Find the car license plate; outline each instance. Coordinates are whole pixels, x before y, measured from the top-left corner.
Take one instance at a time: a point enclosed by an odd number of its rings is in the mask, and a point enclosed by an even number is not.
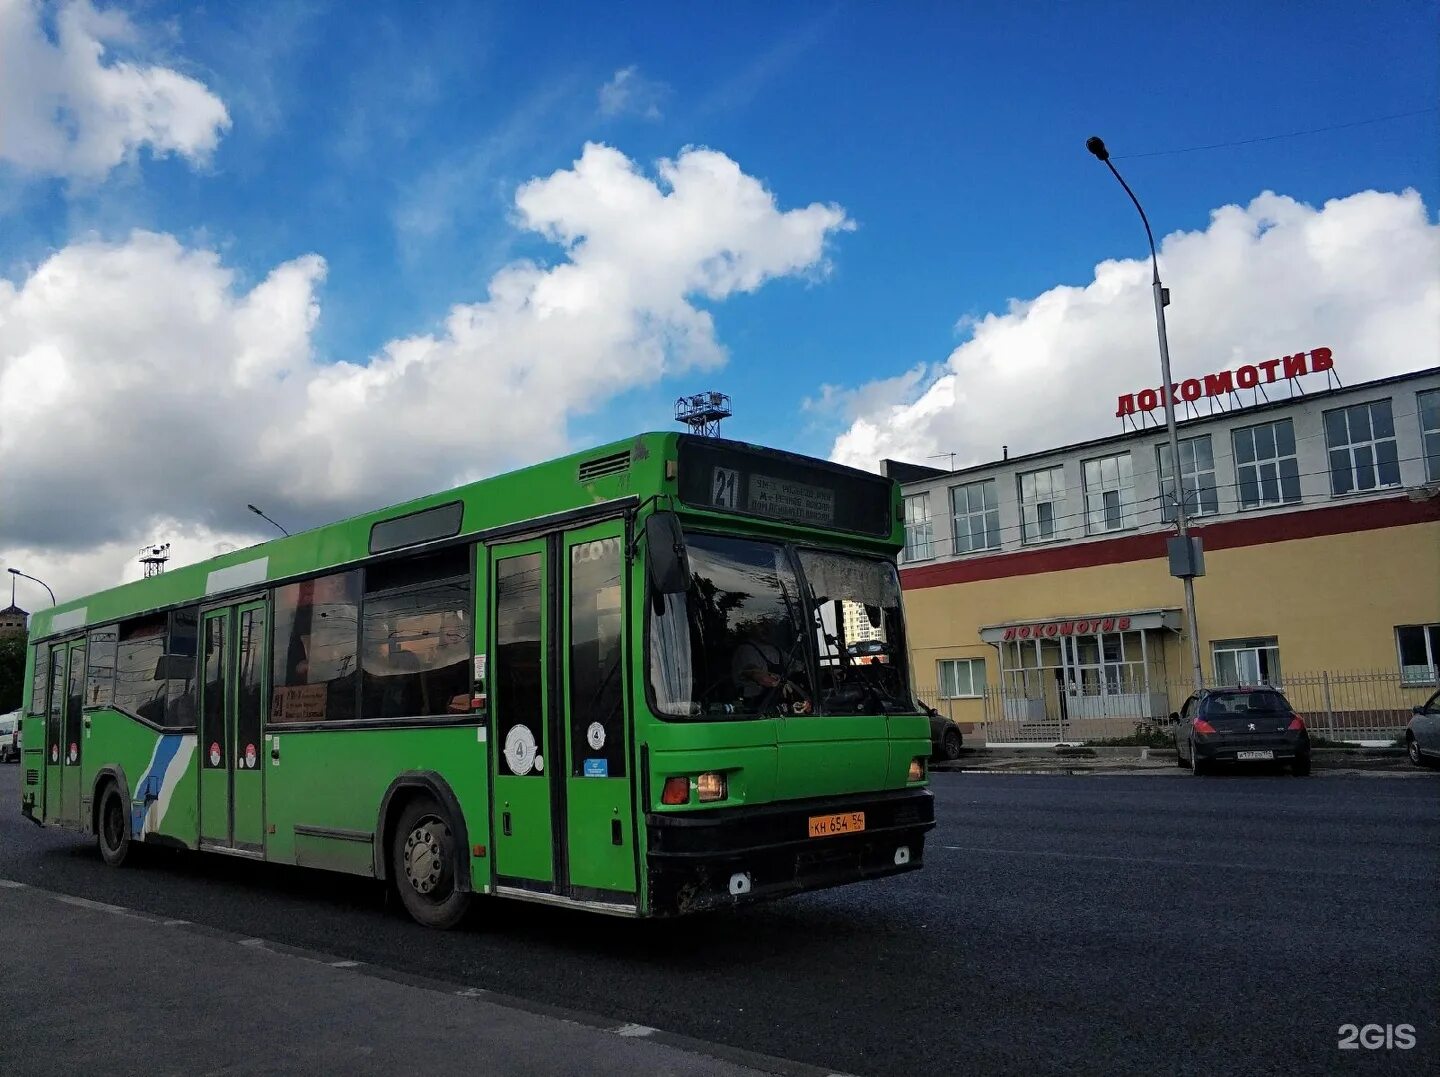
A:
[[[808,817],[809,838],[816,838],[865,831],[865,812],[848,812],[846,813]]]
[[[1250,751],[1238,751],[1236,758],[1239,760],[1273,760],[1274,754],[1273,750],[1252,750]]]

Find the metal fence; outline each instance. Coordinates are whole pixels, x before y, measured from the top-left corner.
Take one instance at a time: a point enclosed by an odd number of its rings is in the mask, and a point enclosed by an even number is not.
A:
[[[1173,729],[1162,721],[1173,711],[1178,711],[1193,689],[1189,681],[1151,682],[1145,685],[1075,686],[1062,691],[1058,681],[1032,696],[991,686],[979,697],[944,699],[934,689],[917,693],[924,703],[970,727],[969,743],[1004,744],[1075,744],[1147,735],[1163,738]],[[1406,682],[1397,670],[1287,674],[1278,686],[1304,720],[1313,738],[1340,743],[1389,744],[1401,738],[1414,706],[1424,702],[1435,689],[1435,683]]]

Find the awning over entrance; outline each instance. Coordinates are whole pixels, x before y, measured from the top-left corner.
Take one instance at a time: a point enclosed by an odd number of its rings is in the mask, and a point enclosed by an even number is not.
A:
[[[1057,639],[1063,637],[1108,632],[1139,631],[1167,629],[1178,633],[1181,623],[1181,609],[1165,608],[1050,617],[1036,620],[1018,621],[980,627],[982,641],[993,644],[1022,639]]]

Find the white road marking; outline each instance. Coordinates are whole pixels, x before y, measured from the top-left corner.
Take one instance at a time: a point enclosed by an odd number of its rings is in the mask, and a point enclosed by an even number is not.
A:
[[[28,884],[6,879],[0,879],[0,888],[15,889],[19,889],[26,888]]]
[[[657,1031],[651,1027],[632,1023],[628,1023],[610,1031],[619,1036],[630,1038],[649,1037]]]
[[[351,968],[359,966],[362,962],[351,960],[341,960],[328,963],[335,968]]]

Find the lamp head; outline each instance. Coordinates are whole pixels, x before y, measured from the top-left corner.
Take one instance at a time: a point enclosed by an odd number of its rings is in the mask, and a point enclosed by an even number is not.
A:
[[[262,514],[260,509],[253,504],[247,504],[247,508],[253,513],[258,515]]]
[[[1086,147],[1100,162],[1105,162],[1109,160],[1109,152],[1101,138],[1097,136],[1091,136],[1086,142]]]
[[[18,569],[10,566],[7,570],[10,574],[21,575],[22,573]]]

